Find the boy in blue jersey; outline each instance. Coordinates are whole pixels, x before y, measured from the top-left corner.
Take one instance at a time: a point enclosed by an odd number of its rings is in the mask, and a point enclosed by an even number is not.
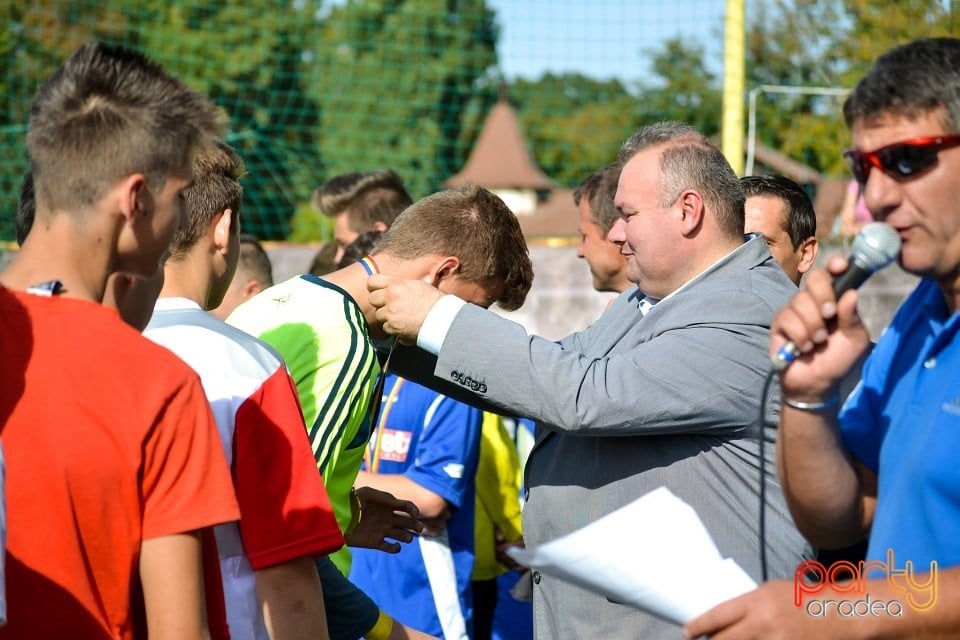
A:
[[[482,412],[403,378],[388,373],[384,388],[384,399],[379,418],[357,482],[415,502],[428,525],[422,536],[393,556],[370,550],[354,550],[350,579],[394,618],[407,625],[446,639],[471,637],[472,599],[470,589],[474,560],[474,480],[479,454]]]

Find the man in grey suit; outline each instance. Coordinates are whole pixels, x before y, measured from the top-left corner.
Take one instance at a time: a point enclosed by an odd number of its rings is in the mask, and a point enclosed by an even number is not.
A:
[[[695,130],[683,125],[663,122],[638,131],[621,148],[622,171],[616,197],[620,217],[608,235],[626,257],[628,278],[636,285],[621,294],[595,324],[556,343],[526,333],[519,325],[415,282],[377,276],[369,280],[370,299],[386,329],[437,355],[433,382],[450,381],[479,400],[538,421],[538,437],[527,466],[528,499],[524,511],[525,542],[538,545],[575,530],[663,485],[695,508],[724,556],[733,558],[758,581],[761,575],[758,517],[760,403],[764,379],[770,367],[766,349],[772,317],[796,289],[772,257],[762,236],[744,238],[744,196],[740,182],[720,152]],[[681,630],[658,619],[557,580],[534,573],[535,630],[537,638],[676,638]],[[790,576],[809,550],[792,523],[773,472],[772,446],[767,446],[766,554],[771,575]],[[762,429],[768,443],[774,440],[774,417],[769,410]]]

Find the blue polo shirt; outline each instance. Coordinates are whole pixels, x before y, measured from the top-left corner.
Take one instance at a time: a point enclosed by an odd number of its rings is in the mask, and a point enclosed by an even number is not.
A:
[[[867,558],[887,562],[888,549],[894,552],[895,568],[903,570],[905,561],[913,561],[914,572],[928,571],[934,559],[942,568],[960,563],[960,443],[960,312],[949,314],[942,293],[933,281],[924,279],[901,306],[864,367],[862,382],[846,402],[840,416],[841,430],[845,444],[858,459],[878,474],[878,504],[871,531]]]
[[[367,549],[354,549],[350,580],[373,599],[386,613],[406,625],[434,636],[450,639],[471,637],[472,631],[472,597],[470,585],[474,561],[474,523],[475,477],[479,453],[482,412],[410,381],[388,374],[384,387],[379,420],[363,465],[367,471],[384,474],[402,474],[419,485],[439,495],[451,505],[451,516],[442,535],[438,537],[419,536],[395,555]]]

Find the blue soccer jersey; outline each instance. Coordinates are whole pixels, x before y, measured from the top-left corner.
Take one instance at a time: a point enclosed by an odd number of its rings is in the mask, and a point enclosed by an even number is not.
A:
[[[479,452],[482,412],[391,374],[385,382],[384,396],[377,427],[372,437],[364,468],[373,473],[400,474],[440,496],[451,505],[451,515],[444,533],[437,537],[419,536],[396,556],[369,549],[354,549],[350,579],[390,615],[407,626],[446,639],[471,637],[472,601],[470,586],[474,560],[474,480]]]
[[[960,521],[960,469],[955,458],[960,442],[960,314],[950,312],[937,284],[924,279],[899,309],[875,347],[864,368],[862,382],[847,401],[840,416],[843,440],[857,459],[878,474],[877,505],[870,533],[867,559],[894,564],[887,569],[903,570],[909,560],[916,572],[929,571],[933,561],[942,568],[960,565],[960,546],[955,535]]]

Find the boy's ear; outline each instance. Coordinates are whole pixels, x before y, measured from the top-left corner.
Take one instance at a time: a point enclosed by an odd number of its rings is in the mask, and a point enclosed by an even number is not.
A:
[[[249,279],[243,286],[242,290],[244,295],[244,299],[250,298],[264,290],[260,282],[253,279]]]
[[[214,245],[219,252],[224,253],[228,250],[232,228],[232,210],[228,208],[216,214],[211,222],[213,229],[213,237]]]
[[[441,281],[445,279],[459,274],[460,268],[460,261],[458,257],[454,256],[446,256],[439,261],[431,270],[428,280],[433,286],[438,286]]]
[[[132,223],[136,218],[149,210],[152,197],[147,186],[146,177],[140,173],[134,173],[122,179],[115,187],[115,201],[120,211],[128,223]]]

